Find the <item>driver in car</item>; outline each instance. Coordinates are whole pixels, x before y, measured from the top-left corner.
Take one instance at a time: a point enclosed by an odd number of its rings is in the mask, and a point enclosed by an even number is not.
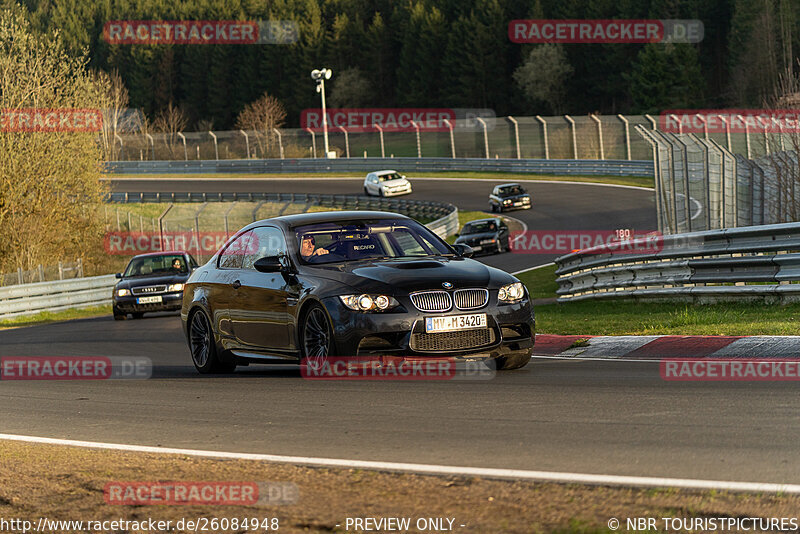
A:
[[[329,254],[328,250],[324,248],[315,248],[315,240],[313,236],[309,235],[304,235],[301,240],[300,254],[303,259],[306,260],[314,256],[324,255]]]

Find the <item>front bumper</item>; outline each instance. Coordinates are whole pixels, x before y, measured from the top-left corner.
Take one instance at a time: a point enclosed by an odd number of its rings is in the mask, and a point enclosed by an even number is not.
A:
[[[355,312],[346,308],[336,296],[322,301],[331,316],[337,356],[352,356],[386,355],[410,357],[450,357],[458,359],[490,359],[521,353],[532,354],[535,331],[535,322],[530,300],[508,305],[488,305],[476,310],[462,311],[453,309],[447,312],[432,313],[420,312],[409,303],[399,299],[405,310],[376,313]],[[487,313],[487,333],[467,330],[449,333],[426,334],[424,328],[426,317],[468,314],[473,313]],[[477,344],[466,347],[448,348],[450,341],[462,345],[476,339]],[[496,291],[489,299],[496,299]]]
[[[141,304],[136,301],[139,297],[131,295],[123,297],[118,297],[115,292],[113,299],[113,307],[117,310],[124,313],[138,313],[180,310],[182,306],[183,292],[167,293],[159,295],[153,295],[162,297],[162,302],[158,303],[147,303]]]
[[[412,193],[412,189],[410,185],[402,189],[397,189],[392,191],[386,190],[388,189],[383,189],[383,193],[385,197],[389,197],[403,195]]]

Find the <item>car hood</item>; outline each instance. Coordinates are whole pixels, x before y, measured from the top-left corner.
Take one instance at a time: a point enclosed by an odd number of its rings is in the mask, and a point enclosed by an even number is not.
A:
[[[485,265],[475,260],[464,258],[443,258],[381,260],[374,261],[352,262],[309,269],[316,275],[339,282],[352,288],[357,292],[370,293],[378,292],[391,295],[402,295],[421,290],[441,290],[445,282],[453,283],[453,289],[470,288],[494,288],[515,281],[514,277],[503,271]]]
[[[406,185],[408,182],[408,180],[404,178],[400,178],[402,179],[397,179],[385,181],[384,181],[379,184],[391,187]]]
[[[491,239],[497,237],[497,232],[490,232],[486,233],[467,234],[459,236],[456,240],[456,243],[464,243],[475,242],[486,239]]]
[[[117,284],[117,288],[123,288],[130,289],[134,287],[138,287],[158,285],[166,285],[178,283],[185,283],[188,279],[191,273],[185,273],[183,274],[176,274],[144,276],[125,278],[121,279]]]

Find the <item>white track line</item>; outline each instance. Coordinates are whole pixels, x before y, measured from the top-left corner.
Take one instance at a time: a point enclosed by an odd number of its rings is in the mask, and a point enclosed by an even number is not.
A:
[[[519,274],[538,269],[550,266],[555,265],[554,262],[552,262],[528,268],[522,270],[511,273],[509,274],[515,275],[515,276]]]
[[[0,439],[23,442],[123,451],[163,454],[173,454],[200,457],[248,460],[316,466],[371,469],[376,470],[441,475],[476,476],[488,478],[531,480],[564,483],[578,483],[598,485],[653,487],[667,487],[691,489],[711,489],[748,492],[776,492],[800,494],[800,485],[668,478],[586,474],[506,469],[484,468],[353,460],[243,453],[237,453],[103,443],[27,436],[10,434],[0,434]]]

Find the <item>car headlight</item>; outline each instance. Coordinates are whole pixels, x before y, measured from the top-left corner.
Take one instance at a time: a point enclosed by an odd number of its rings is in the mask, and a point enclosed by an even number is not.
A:
[[[502,201],[504,202],[503,203],[505,204],[509,204],[513,201],[509,199],[507,199]]]
[[[117,291],[117,295],[118,297],[122,297],[130,295],[131,293],[129,289],[118,289]]]
[[[359,295],[343,295],[339,297],[343,304],[348,308],[354,311],[384,311],[399,305],[396,299],[390,296],[382,295],[374,295],[363,294]]]
[[[172,284],[167,287],[167,291],[170,292],[174,292],[183,291],[184,285],[183,283],[178,283],[176,284]]]
[[[520,282],[515,282],[501,287],[498,293],[498,300],[502,303],[512,303],[521,300],[525,295],[524,285]]]

